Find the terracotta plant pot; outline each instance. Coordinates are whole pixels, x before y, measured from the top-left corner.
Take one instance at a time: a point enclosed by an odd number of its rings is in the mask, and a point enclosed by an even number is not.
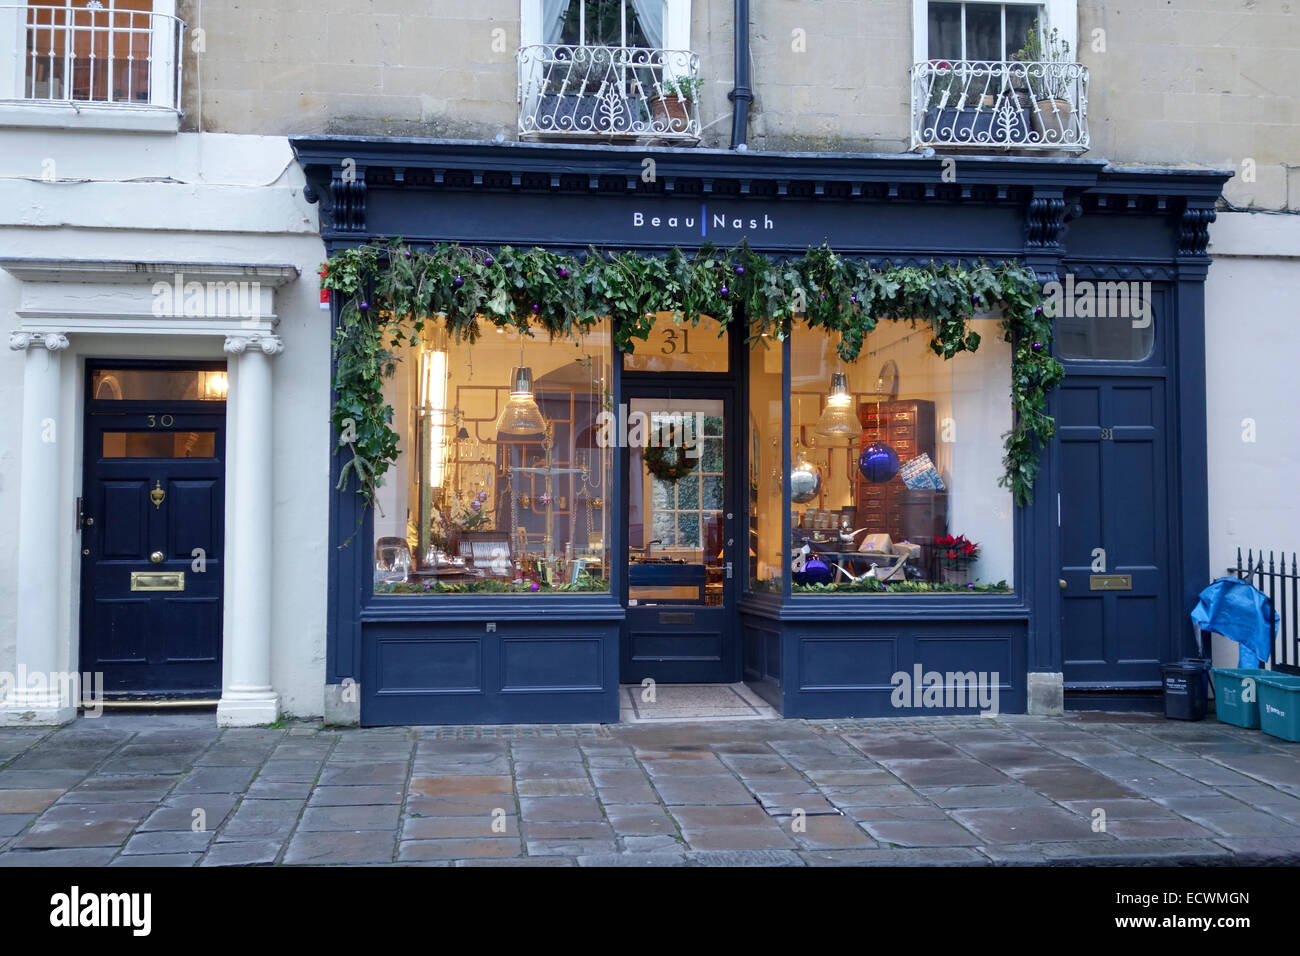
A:
[[[1038,100],[1031,114],[1031,120],[1034,129],[1043,143],[1065,143],[1073,141],[1072,104],[1067,100],[1050,98]]]
[[[690,125],[690,108],[693,101],[689,99],[684,100],[672,95],[653,98],[654,116],[656,131],[672,133],[686,132]]]

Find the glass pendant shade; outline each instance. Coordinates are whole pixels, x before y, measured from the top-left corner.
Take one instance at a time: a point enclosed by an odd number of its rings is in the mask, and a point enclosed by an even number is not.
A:
[[[861,427],[853,412],[852,405],[853,400],[847,385],[847,377],[845,373],[834,373],[826,404],[815,426],[815,434],[834,439],[851,439],[861,431]]]
[[[538,433],[544,431],[545,423],[535,399],[533,388],[533,376],[531,367],[521,366],[514,369],[511,378],[511,389],[510,398],[500,413],[496,423],[498,433],[514,435],[525,435]]]

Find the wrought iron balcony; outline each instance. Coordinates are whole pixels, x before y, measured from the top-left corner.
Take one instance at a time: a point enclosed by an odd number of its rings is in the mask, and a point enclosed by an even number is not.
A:
[[[932,61],[915,64],[911,72],[911,147],[970,147],[981,149],[1083,152],[1089,148],[1087,117],[1088,68],[1078,63],[1066,62],[970,61]]]
[[[0,60],[10,65],[0,67],[0,100],[10,101],[114,104],[179,110],[181,99],[181,57],[184,22],[175,16],[113,7],[96,3],[74,7],[71,1],[0,5],[0,35],[12,38],[12,44],[0,44]]]
[[[519,130],[522,138],[560,138],[698,141],[700,130],[697,101],[699,57],[693,52],[644,48],[543,44],[523,47],[518,52]]]

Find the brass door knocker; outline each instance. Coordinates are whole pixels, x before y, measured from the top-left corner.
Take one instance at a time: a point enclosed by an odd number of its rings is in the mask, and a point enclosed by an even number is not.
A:
[[[160,508],[166,497],[166,492],[162,489],[160,480],[157,480],[154,489],[150,491],[149,496],[156,509]]]

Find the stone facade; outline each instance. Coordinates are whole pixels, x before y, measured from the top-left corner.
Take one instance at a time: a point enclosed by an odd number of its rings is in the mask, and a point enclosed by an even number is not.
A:
[[[203,33],[200,54],[191,33],[185,76],[186,125],[203,131],[270,134],[318,132],[484,139],[517,137],[517,67],[521,14],[519,0],[486,0],[470,5],[410,0],[377,0],[363,5],[333,0],[306,5],[255,0],[237,7],[181,3],[179,14]],[[1300,210],[1300,102],[1285,79],[1300,74],[1300,13],[1281,0],[1243,4],[1203,0],[1189,9],[1149,0],[1081,0],[1078,6],[1078,56],[1091,70],[1089,113],[1093,155],[1121,164],[1231,168],[1237,173],[1225,196],[1239,207]],[[897,152],[908,146],[909,98],[908,71],[913,55],[913,0],[794,2],[753,4],[751,35],[754,90],[749,142],[756,149]],[[728,146],[733,60],[731,0],[696,0],[692,5],[692,48],[701,57],[703,146]]]

